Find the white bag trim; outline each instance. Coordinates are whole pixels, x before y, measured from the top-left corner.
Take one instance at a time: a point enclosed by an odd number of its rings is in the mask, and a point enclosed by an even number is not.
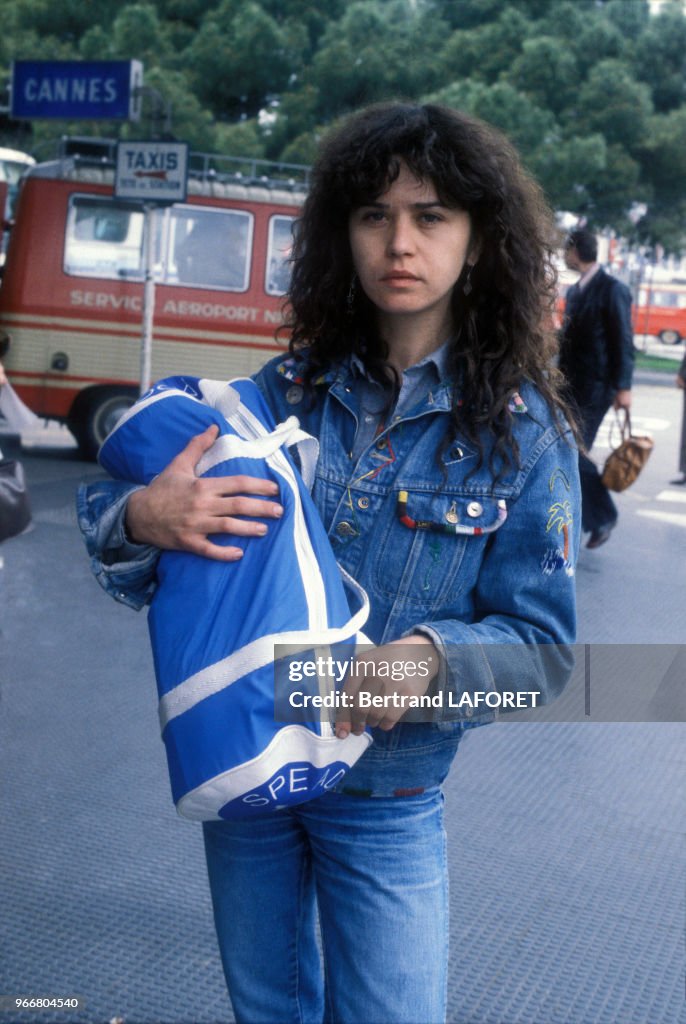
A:
[[[280,770],[286,771],[295,762],[306,762],[311,768],[326,769],[319,783],[324,793],[339,780],[337,772],[326,770],[333,760],[340,761],[351,768],[372,742],[372,737],[366,732],[359,735],[351,733],[343,740],[330,736],[319,736],[303,726],[295,724],[284,727],[276,734],[269,745],[253,760],[241,764],[208,780],[184,795],[177,803],[177,811],[181,816],[195,820],[222,820],[218,814],[209,816],[207,807],[227,804],[231,800],[247,795],[265,784]],[[263,805],[272,812],[279,809],[272,801]],[[257,806],[254,801],[246,800],[246,808]],[[272,795],[277,802],[281,786]],[[308,799],[314,798],[317,794],[313,792]]]

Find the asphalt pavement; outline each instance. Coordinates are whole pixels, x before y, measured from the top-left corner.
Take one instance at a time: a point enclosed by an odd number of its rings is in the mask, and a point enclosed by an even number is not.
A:
[[[232,1020],[214,939],[199,826],[179,819],[171,803],[156,710],[155,691],[145,618],[109,600],[93,580],[75,522],[73,495],[78,481],[99,475],[98,468],[79,460],[65,433],[51,428],[24,441],[0,436],[4,454],[20,452],[31,484],[34,530],[2,545],[0,577],[0,998],[0,1021],[19,1023],[223,1024]],[[615,720],[512,722],[471,731],[459,752],[446,787],[446,824],[449,840],[452,927],[449,990],[449,1024],[680,1024],[684,1017],[685,728],[681,721],[628,721],[618,700]],[[635,389],[635,423],[654,432],[656,449],[638,483],[618,499],[621,521],[607,546],[594,552],[582,551],[577,571],[580,641],[625,666],[627,688],[642,651],[668,652],[685,639],[686,490],[668,486],[675,467],[682,398],[674,389],[641,377]],[[15,1011],[6,997],[81,998],[83,1009]],[[356,910],[342,898],[343,913]]]

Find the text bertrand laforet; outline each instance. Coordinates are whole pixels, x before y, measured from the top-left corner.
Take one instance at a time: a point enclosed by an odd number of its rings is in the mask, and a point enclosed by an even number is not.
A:
[[[376,661],[362,657],[340,661],[332,657],[319,657],[304,661],[290,660],[288,664],[288,678],[290,683],[299,683],[307,679],[316,679],[331,684],[341,684],[347,679],[362,677],[362,686],[354,694],[343,690],[333,690],[327,693],[307,693],[300,689],[293,689],[288,698],[290,706],[297,709],[310,708],[350,709],[355,708],[473,708],[482,706],[489,708],[529,708],[537,706],[539,691],[494,691],[466,690],[462,692],[449,690],[431,694],[408,694],[389,691],[389,685],[409,679],[429,681],[433,670],[430,660],[418,660]],[[364,687],[364,682],[382,680],[387,693],[372,693]]]

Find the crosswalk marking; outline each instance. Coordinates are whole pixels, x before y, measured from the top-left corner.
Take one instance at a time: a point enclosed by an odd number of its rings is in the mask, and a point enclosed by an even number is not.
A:
[[[686,528],[686,513],[671,512],[654,509],[639,509],[636,514],[644,517],[649,518],[674,525]]]
[[[663,501],[677,503],[686,503],[686,490],[681,491],[669,490],[663,490],[656,497],[656,501]]]

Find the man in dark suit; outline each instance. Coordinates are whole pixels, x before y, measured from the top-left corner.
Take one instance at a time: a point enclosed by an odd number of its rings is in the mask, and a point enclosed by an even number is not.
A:
[[[568,290],[560,349],[560,367],[568,381],[570,396],[578,413],[581,436],[585,450],[580,452],[580,467],[582,498],[582,528],[591,534],[586,546],[592,550],[607,542],[617,521],[618,512],[610,493],[603,484],[597,467],[587,456],[602,421],[609,408],[630,409],[634,353],[630,290],[597,263],[597,239],[587,229],[577,229],[569,235],[565,245],[565,262],[568,267],[580,273],[579,281]]]

